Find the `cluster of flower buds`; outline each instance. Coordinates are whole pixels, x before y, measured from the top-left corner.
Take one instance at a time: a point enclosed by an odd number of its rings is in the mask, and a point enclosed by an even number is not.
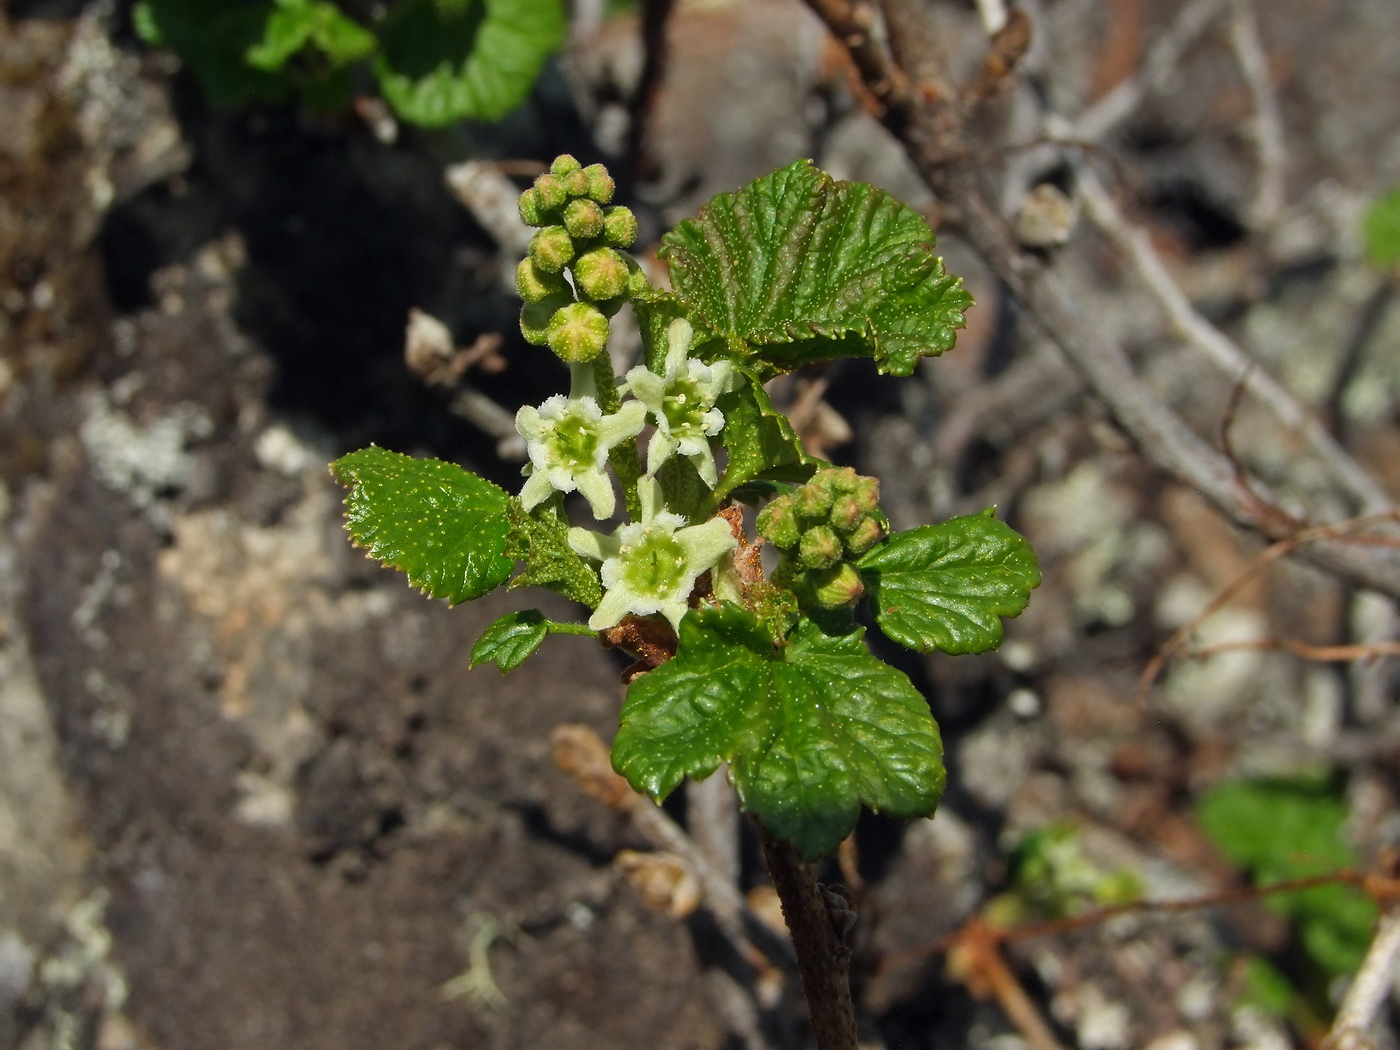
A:
[[[757,517],[757,532],[777,548],[782,556],[773,581],[792,589],[800,598],[829,609],[853,604],[865,590],[853,561],[871,549],[885,534],[884,519],[878,507],[879,480],[858,474],[850,467],[819,470],[809,482],[790,493],[773,499]]]
[[[609,206],[616,186],[603,164],[583,166],[572,156],[562,155],[519,198],[520,215],[527,224],[538,228],[516,273],[516,287],[525,304],[521,313],[521,331],[531,344],[550,347],[563,361],[578,365],[592,360],[605,348],[609,333],[609,318],[648,283],[639,266],[624,250],[635,242],[639,228],[634,214],[624,206]]]

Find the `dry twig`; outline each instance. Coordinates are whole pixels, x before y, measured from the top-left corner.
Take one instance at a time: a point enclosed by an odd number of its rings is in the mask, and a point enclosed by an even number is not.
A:
[[[1282,117],[1261,38],[1256,14],[1250,0],[1231,0],[1231,42],[1253,102],[1255,113],[1252,131],[1258,166],[1255,192],[1248,208],[1249,221],[1256,226],[1267,226],[1277,218],[1284,204],[1284,173],[1286,162]]]
[[[1376,1045],[1371,1036],[1371,1031],[1383,1005],[1400,972],[1400,905],[1383,911],[1370,947],[1350,985],[1338,1012],[1331,1031],[1322,1044],[1328,1050],[1369,1050]]]

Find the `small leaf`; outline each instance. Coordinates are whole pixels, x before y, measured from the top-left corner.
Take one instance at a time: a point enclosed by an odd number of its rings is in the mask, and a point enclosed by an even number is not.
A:
[[[399,117],[419,125],[438,128],[464,119],[499,120],[526,99],[547,57],[564,43],[565,15],[561,0],[482,0],[476,3],[436,3],[432,0],[411,0],[395,10],[385,26],[374,68],[384,95]]]
[[[926,702],[904,675],[870,655],[859,632],[831,638],[809,623],[800,624],[785,647],[775,650],[767,630],[753,615],[733,605],[691,611],[681,623],[676,657],[634,681],[629,689],[613,751],[614,766],[637,789],[660,801],[687,775],[703,779],[725,761],[745,809],[755,815],[773,835],[793,843],[806,860],[830,855],[854,826],[862,804],[895,817],[925,816],[934,810],[944,785],[941,739]]]
[[[493,622],[479,637],[470,654],[470,666],[475,667],[481,663],[495,662],[502,673],[507,673],[520,665],[538,650],[548,631],[548,622],[540,611],[531,609],[507,614]]]
[[[518,499],[511,498],[508,510],[511,532],[506,544],[506,554],[525,563],[525,569],[510,581],[510,587],[539,586],[552,590],[595,609],[603,596],[597,570],[572,550],[567,543],[568,524],[555,498],[526,513]]]
[[[452,464],[433,459],[417,459],[372,446],[347,455],[330,465],[334,478],[351,489],[346,498],[346,527],[357,544],[382,563],[405,572],[410,583],[433,598],[446,598],[454,605],[488,592],[505,581],[513,566],[505,553],[509,496],[495,485]]]
[[[807,454],[786,416],[775,410],[757,378],[741,369],[736,371],[740,379],[737,388],[720,397],[715,406],[724,414],[725,425],[719,436],[728,453],[727,467],[715,492],[716,499],[723,499],[741,486],[760,479],[798,483],[807,481],[823,462]]]
[[[987,511],[895,533],[856,562],[868,588],[879,626],[888,637],[920,652],[939,650],[952,654],[981,653],[999,646],[1003,637],[1002,619],[1017,616],[1029,601],[1030,591],[1041,582],[1035,555],[1024,538]]]
[[[169,47],[186,61],[212,107],[233,108],[257,101],[276,103],[285,99],[291,83],[284,74],[251,67],[245,56],[263,40],[276,10],[272,0],[146,0],[134,17],[137,30],[146,42]]]
[[[673,289],[695,325],[722,335],[734,355],[751,358],[757,371],[770,376],[812,361],[836,357],[870,357],[883,372],[908,376],[920,356],[937,355],[950,348],[972,302],[958,278],[947,275],[934,251],[935,236],[922,216],[883,191],[862,183],[836,181],[807,161],[798,161],[733,193],[720,194],[664,237],[660,256],[670,262]]]
[[[1389,269],[1400,265],[1400,186],[1396,186],[1373,203],[1367,211],[1363,224],[1363,231],[1367,255],[1373,265],[1381,269]]]

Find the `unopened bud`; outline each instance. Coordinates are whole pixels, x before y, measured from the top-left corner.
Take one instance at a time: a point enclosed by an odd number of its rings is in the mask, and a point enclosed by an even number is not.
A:
[[[541,346],[549,345],[549,326],[555,315],[559,310],[573,303],[572,295],[566,292],[553,295],[536,302],[527,302],[522,308],[520,315],[520,326],[523,337],[532,345]]]
[[[835,498],[831,507],[829,520],[834,527],[843,532],[849,532],[857,527],[867,515],[859,500],[854,494],[846,493]]]
[[[793,494],[798,512],[801,516],[810,520],[820,520],[826,517],[832,505],[832,493],[829,487],[821,481],[823,472],[819,472],[813,479],[796,490]]]
[[[842,552],[842,544],[835,532],[829,526],[817,526],[807,530],[802,534],[799,547],[799,558],[803,565],[811,569],[826,569],[834,565],[840,560]]]
[[[528,251],[529,256],[540,269],[546,273],[555,274],[561,273],[566,265],[573,259],[575,252],[573,241],[566,229],[561,226],[549,226],[540,230],[532,237]]]
[[[602,205],[610,204],[615,191],[615,181],[602,164],[594,164],[582,169],[583,173],[587,178],[586,196]]]
[[[869,476],[860,476],[858,484],[853,493],[861,503],[862,508],[869,514],[877,512],[879,496],[879,480]]]
[[[570,198],[580,198],[588,196],[589,178],[584,168],[570,172],[563,180],[563,187]]]
[[[642,296],[652,290],[652,286],[643,268],[629,255],[624,255],[629,271],[629,276],[626,294],[630,298]]]
[[[868,551],[883,537],[884,531],[879,521],[872,517],[865,517],[854,530],[847,535],[844,542],[847,551],[853,557],[859,557]]]
[[[597,248],[585,253],[573,264],[573,273],[577,286],[585,297],[595,300],[611,299],[622,294],[628,285],[629,270],[621,254],[612,248]]]
[[[526,189],[519,197],[518,205],[520,217],[527,226],[540,227],[548,224],[547,220],[544,218],[538,195],[534,189]]]
[[[790,550],[798,545],[800,537],[799,524],[791,496],[782,496],[770,501],[758,515],[756,525],[759,535],[781,550]]]
[[[515,277],[516,289],[521,298],[527,303],[539,302],[551,296],[567,293],[567,286],[562,276],[545,272],[539,268],[531,258],[527,256],[518,264]]]
[[[540,176],[535,180],[534,189],[539,207],[543,210],[551,210],[559,208],[565,204],[567,197],[564,180],[555,175],[546,174]]]
[[[842,562],[834,567],[811,574],[812,594],[818,604],[825,608],[833,609],[854,604],[864,593],[863,583],[857,570],[848,562]]]
[[[606,348],[610,327],[607,318],[591,303],[571,303],[556,312],[548,324],[548,344],[555,354],[567,363],[578,364],[589,362],[598,356]]]
[[[552,163],[550,169],[551,174],[561,177],[565,177],[578,170],[583,166],[574,156],[567,154],[560,154]]]
[[[574,238],[594,238],[604,231],[604,217],[602,209],[597,203],[585,198],[571,200],[564,210],[563,225]]]
[[[836,468],[829,468],[818,473],[813,480],[818,480],[831,489],[835,493],[852,493],[856,491],[860,482],[860,476],[851,466]]]
[[[608,245],[615,248],[624,249],[631,247],[635,243],[639,231],[638,222],[635,215],[630,209],[623,206],[613,206],[605,211],[603,232],[605,240]]]

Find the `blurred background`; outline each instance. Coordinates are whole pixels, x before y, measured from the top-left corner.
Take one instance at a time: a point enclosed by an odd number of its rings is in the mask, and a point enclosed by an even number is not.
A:
[[[942,226],[941,209],[878,121],[843,54],[799,0],[523,3],[546,22],[522,82],[491,101],[412,91],[425,59],[407,34],[425,9],[470,35],[512,4],[261,4],[189,0],[10,0],[0,28],[0,1047],[120,1050],[446,1050],[450,1048],[797,1048],[805,1045],[796,980],[719,929],[683,858],[657,852],[656,826],[600,802],[556,766],[550,733],[563,724],[615,732],[623,660],[584,637],[558,637],[511,675],[467,667],[472,641],[499,614],[540,601],[505,590],[455,610],[426,600],[348,545],[326,462],[365,443],[457,461],[514,491],[523,457],[512,417],[565,385],[562,365],[520,339],[511,276],[524,248],[513,196],[559,152],[609,164],[642,224],[639,256],[701,202],[799,157],[888,189]],[[944,733],[951,788],[936,818],[907,825],[866,816],[837,867],[857,896],[855,988],[869,1048],[1260,1050],[1317,1045],[1368,942],[1376,905],[1351,885],[1168,913],[1144,909],[987,949],[967,931],[1069,918],[1116,904],[1184,898],[1343,868],[1382,872],[1400,846],[1395,604],[1292,557],[1260,562],[1265,542],[1228,524],[1197,492],[1146,463],[1073,370],[954,231],[940,229],[939,248],[978,301],[955,350],[899,381],[857,362],[794,376],[774,389],[813,452],[881,478],[884,509],[898,529],[992,506],[1035,545],[1046,579],[998,652],[969,659],[884,652],[927,696]],[[1400,486],[1400,199],[1384,197],[1400,180],[1400,4],[1381,0],[1028,0],[1032,47],[981,107],[973,126],[1004,215],[1173,411],[1272,486],[1289,513],[1314,524],[1387,508]],[[718,782],[666,806],[763,916],[779,925],[755,841]],[[982,62],[1001,4],[919,0],[931,32],[920,60],[963,83]],[[1239,394],[1244,362],[1278,383],[1272,398]],[[1398,1046],[1394,996],[1374,1045]],[[620,322],[610,352],[625,362],[638,346]],[[1186,627],[1146,691],[1139,677]]]

